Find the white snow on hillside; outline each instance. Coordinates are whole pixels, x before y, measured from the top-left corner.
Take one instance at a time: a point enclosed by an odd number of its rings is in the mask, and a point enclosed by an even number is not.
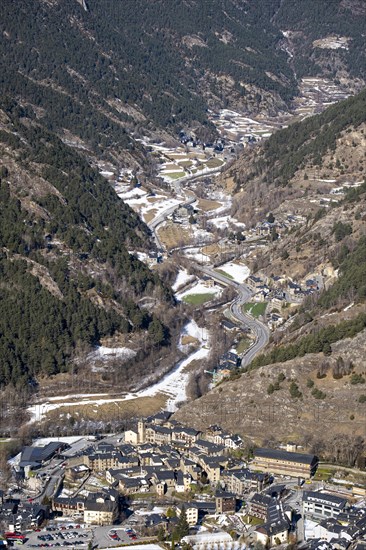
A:
[[[203,263],[210,263],[211,261],[210,257],[207,255],[201,252],[201,249],[197,247],[193,247],[195,248],[190,248],[183,251],[185,256],[186,256],[191,259],[193,259],[197,261],[202,264]]]
[[[178,404],[186,399],[186,387],[188,380],[189,374],[183,370],[193,361],[206,358],[209,353],[209,348],[207,345],[208,335],[206,329],[200,329],[193,321],[184,327],[182,334],[194,334],[199,343],[199,348],[187,357],[176,364],[161,380],[147,388],[136,392],[130,392],[120,397],[115,397],[109,398],[104,394],[78,394],[62,397],[59,402],[50,402],[52,398],[42,403],[37,403],[29,407],[28,410],[31,415],[32,421],[39,421],[50,411],[63,407],[71,408],[76,406],[93,404],[97,407],[104,404],[131,401],[137,398],[153,396],[159,393],[167,394],[169,398],[166,406],[167,410],[175,411]],[[66,398],[72,399],[72,401],[66,402]]]
[[[238,228],[245,228],[245,224],[236,220],[236,219],[228,215],[229,216],[224,216],[212,218],[207,221],[207,223],[215,226],[220,229],[224,229],[229,227],[231,226],[235,226]]]
[[[193,320],[183,328],[182,334],[190,335],[198,340],[200,346],[197,350],[181,361],[165,376],[160,381],[149,388],[135,394],[136,396],[145,397],[154,395],[160,392],[170,395],[166,407],[167,410],[173,411],[177,410],[177,405],[187,399],[186,390],[189,374],[185,369],[191,362],[208,357],[210,351],[207,342],[209,339],[208,331],[199,327]]]
[[[147,192],[143,189],[139,187],[135,187],[131,189],[129,186],[121,185],[116,184],[115,189],[117,194],[122,200],[126,201],[129,199],[131,199],[143,196],[147,194]]]
[[[114,357],[125,360],[133,357],[136,355],[136,351],[130,349],[125,347],[118,347],[114,348],[103,346],[99,346],[95,352],[94,351],[94,356],[100,356],[101,358],[110,357]]]
[[[155,216],[155,217],[172,208],[179,205],[181,201],[180,201],[176,199],[169,199],[165,197],[161,197],[161,200],[156,201],[152,203],[149,203],[147,207],[143,207],[141,210],[142,215],[148,211],[148,210],[152,210],[156,211]]]
[[[206,328],[199,327],[195,321],[191,320],[190,322],[185,325],[182,331],[181,338],[185,336],[190,336],[198,341],[202,344],[208,340],[208,332]],[[184,351],[186,347],[180,343],[179,348]]]

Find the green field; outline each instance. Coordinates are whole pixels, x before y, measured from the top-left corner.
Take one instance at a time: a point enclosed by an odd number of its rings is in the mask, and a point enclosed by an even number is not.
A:
[[[334,474],[336,470],[336,468],[334,469],[319,467],[314,477],[315,482],[316,481],[328,481]]]
[[[236,348],[236,351],[239,355],[243,353],[249,348],[252,342],[253,341],[246,337],[242,338],[241,338]]]
[[[206,166],[209,168],[214,168],[219,167],[223,165],[223,161],[219,159],[215,158],[211,158],[206,162]]]
[[[183,297],[182,300],[186,303],[192,305],[201,305],[211,300],[215,297],[215,293],[204,293],[200,294],[190,294]]]
[[[167,177],[168,177],[173,180],[178,179],[185,176],[185,173],[183,172],[171,172],[173,173],[169,173],[163,174]]]
[[[261,302],[255,303],[247,302],[243,307],[244,311],[249,313],[253,316],[257,318],[262,315],[264,315],[267,306],[267,302]]]
[[[219,273],[230,279],[234,280],[234,277],[228,273],[223,270],[219,269],[214,270],[218,273]]]

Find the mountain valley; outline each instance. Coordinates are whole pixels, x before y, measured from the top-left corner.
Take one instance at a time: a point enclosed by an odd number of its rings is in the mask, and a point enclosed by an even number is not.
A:
[[[8,0],[2,5],[0,137],[1,219],[1,296],[2,302],[0,383],[7,406],[1,419],[4,435],[15,435],[21,411],[21,423],[34,419],[32,430],[58,431],[57,418],[62,418],[65,435],[82,429],[132,422],[143,409],[147,415],[167,406],[188,424],[201,428],[209,419],[256,442],[280,443],[290,438],[303,446],[325,449],[338,433],[364,437],[365,393],[365,166],[365,55],[361,45],[365,15],[363,2],[338,0],[328,5],[275,0],[269,4],[242,1],[180,2],[106,2],[65,0],[19,1],[16,13]],[[245,357],[258,338],[255,326],[262,323],[270,335],[268,344],[247,366]],[[240,285],[248,290],[247,304],[240,304],[243,320],[234,316],[232,304]],[[227,352],[237,354],[244,366],[222,370],[219,363]],[[325,425],[329,441],[321,437]],[[203,267],[215,270],[205,275]]]

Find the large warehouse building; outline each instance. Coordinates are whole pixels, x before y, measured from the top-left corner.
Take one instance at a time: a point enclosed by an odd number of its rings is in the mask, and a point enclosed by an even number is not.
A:
[[[295,477],[301,477],[307,479],[311,477],[315,474],[318,464],[318,458],[314,455],[263,448],[259,448],[254,451],[254,459],[250,466],[251,470],[258,470],[281,475],[285,475]]]

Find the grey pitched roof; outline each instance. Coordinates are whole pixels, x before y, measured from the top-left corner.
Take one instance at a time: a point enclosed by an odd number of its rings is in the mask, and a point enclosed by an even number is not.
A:
[[[302,463],[311,465],[318,460],[316,456],[311,454],[298,453],[266,448],[257,448],[254,452],[254,456],[256,457],[288,461]]]
[[[21,454],[20,467],[28,465],[32,465],[41,463],[49,459],[56,453],[58,449],[62,449],[66,446],[64,442],[54,441],[56,442],[51,442],[44,446],[40,447],[32,446],[25,446]]]
[[[85,503],[85,510],[94,511],[102,511],[111,512],[115,510],[117,506],[116,502],[110,501],[99,502],[87,500]]]
[[[250,503],[256,504],[268,507],[272,501],[272,499],[269,495],[265,494],[255,493],[252,497],[250,501]]]

